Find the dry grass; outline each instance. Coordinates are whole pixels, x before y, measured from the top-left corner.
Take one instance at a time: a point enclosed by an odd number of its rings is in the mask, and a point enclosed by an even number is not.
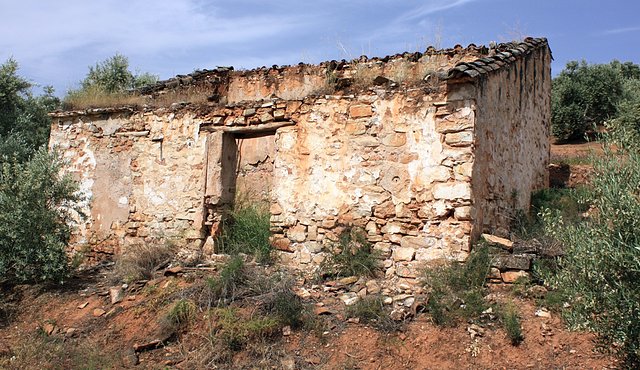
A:
[[[63,104],[64,108],[68,110],[97,108],[144,105],[147,99],[144,96],[128,94],[129,93],[107,93],[103,90],[98,88],[90,88],[86,90],[70,91],[64,99]]]
[[[366,89],[370,87],[373,83],[373,81],[377,76],[381,74],[379,69],[367,64],[356,64],[354,69],[353,78],[353,86],[357,89]]]
[[[155,271],[167,263],[173,258],[175,250],[174,246],[170,244],[162,244],[158,245],[148,244],[131,245],[127,249],[116,261],[113,273],[113,280],[118,281],[123,281],[127,283],[142,279],[152,279]]]
[[[97,88],[92,88],[85,90],[70,91],[64,99],[63,105],[66,110],[77,110],[99,108],[148,105],[154,107],[168,107],[175,103],[182,103],[203,104],[207,102],[212,93],[209,89],[201,87],[189,87],[184,89],[173,89],[164,91],[156,97],[152,97],[123,92],[119,93],[109,93]]]

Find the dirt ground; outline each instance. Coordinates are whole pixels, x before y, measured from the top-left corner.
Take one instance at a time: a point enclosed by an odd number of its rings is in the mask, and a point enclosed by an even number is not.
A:
[[[512,296],[508,287],[495,287],[494,296],[515,299],[521,317],[524,340],[519,346],[513,346],[499,325],[488,323],[480,335],[473,335],[466,323],[450,329],[434,326],[427,314],[419,314],[398,332],[382,333],[366,325],[345,319],[344,306],[340,300],[320,294],[306,298],[306,303],[313,307],[320,302],[329,310],[319,311],[318,319],[324,322],[322,332],[306,329],[262,339],[238,352],[227,363],[210,364],[210,368],[279,369],[596,369],[616,368],[616,360],[596,350],[593,334],[567,331],[557,313],[551,313],[549,318],[536,316],[536,301]],[[177,336],[162,339],[161,318],[172,297],[206,275],[200,273],[158,278],[138,291],[133,285],[122,302],[112,305],[106,289],[110,283],[104,278],[77,277],[61,290],[22,286],[3,288],[3,302],[13,308],[0,329],[0,369],[101,369],[105,368],[182,369],[202,368],[207,361],[200,361],[210,350],[208,339],[210,325],[205,312],[198,312],[195,323]],[[158,346],[154,344],[160,337],[164,342]],[[147,350],[140,346],[151,343]]]
[[[216,348],[211,345],[211,319],[206,312],[198,311],[194,323],[186,329],[168,337],[163,332],[161,319],[170,303],[190,286],[216,272],[212,271],[196,271],[173,276],[161,275],[156,279],[126,286],[124,301],[112,305],[109,294],[109,268],[78,275],[60,287],[24,286],[0,286],[0,369],[113,369],[127,368],[150,369],[191,369],[195,368],[242,369],[597,369],[617,368],[618,363],[616,359],[597,350],[593,334],[567,330],[557,312],[551,312],[549,318],[535,315],[541,304],[532,299],[516,297],[508,286],[493,287],[497,298],[515,300],[522,322],[523,342],[516,346],[512,345],[503,329],[489,322],[480,333],[469,329],[468,323],[449,329],[435,326],[427,313],[418,314],[399,331],[384,333],[354,320],[345,319],[344,305],[335,295],[320,293],[304,296],[307,306],[325,308],[314,312],[320,329],[306,328],[276,334],[246,346],[226,362],[214,364],[206,360]],[[596,143],[551,146],[554,160],[581,157],[598,148]],[[564,185],[571,186],[565,179],[571,179],[572,169],[570,164],[569,174],[564,176]],[[589,176],[583,176],[578,182],[586,181]]]

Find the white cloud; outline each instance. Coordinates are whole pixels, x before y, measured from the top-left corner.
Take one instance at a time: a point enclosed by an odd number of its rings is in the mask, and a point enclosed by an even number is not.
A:
[[[614,35],[640,31],[640,26],[636,26],[634,27],[630,27],[618,28],[607,30],[606,30],[600,33],[603,35]]]

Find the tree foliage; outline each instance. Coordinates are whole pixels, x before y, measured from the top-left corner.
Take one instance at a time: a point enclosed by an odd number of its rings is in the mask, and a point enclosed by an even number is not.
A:
[[[68,176],[60,176],[62,160],[55,154],[51,154],[43,146],[25,163],[15,157],[3,156],[0,165],[0,275],[7,279],[23,282],[61,280],[67,275],[69,265],[65,250],[70,234],[69,224],[72,220],[73,204],[80,200],[77,184]]]
[[[544,211],[547,231],[565,246],[565,254],[560,260],[558,274],[547,276],[547,282],[570,300],[571,305],[565,316],[573,327],[586,327],[596,332],[604,348],[611,348],[619,354],[630,368],[638,368],[640,364],[640,269],[640,166],[640,148],[636,136],[626,135],[624,130],[618,130],[606,142],[616,143],[617,151],[607,150],[604,157],[596,159],[592,184],[586,199],[595,209],[587,220],[575,223],[568,222],[556,212]]]
[[[18,64],[15,60],[10,59],[0,66],[0,139],[15,136],[19,137],[10,139],[14,141],[19,140],[30,152],[47,143],[50,130],[50,121],[47,113],[57,108],[60,104],[59,99],[53,95],[53,89],[45,86],[43,95],[35,96],[31,93],[32,84],[17,74]]]
[[[101,62],[99,62],[94,66],[90,66],[88,74],[81,83],[83,91],[96,87],[107,93],[117,93],[132,89],[141,87],[145,85],[157,82],[158,77],[148,73],[138,74],[134,75],[129,69],[129,63],[128,58],[120,54],[116,53],[115,55]]]
[[[29,82],[17,74],[18,63],[10,59],[0,67],[0,279],[21,282],[60,280],[67,274],[69,263],[64,250],[70,234],[69,222],[74,202],[80,200],[76,184],[67,176],[60,176],[62,160],[54,153],[49,153],[46,146],[51,124],[47,112],[57,108],[59,101],[54,95],[52,88],[45,88],[42,95],[34,96]]]
[[[601,64],[589,65],[585,61],[579,62],[573,61],[568,63],[565,69],[553,80],[552,97],[552,127],[553,135],[557,138],[564,141],[582,138],[587,131],[615,116],[618,104],[622,95],[624,76],[633,76],[635,72],[631,65],[616,62],[608,64]]]

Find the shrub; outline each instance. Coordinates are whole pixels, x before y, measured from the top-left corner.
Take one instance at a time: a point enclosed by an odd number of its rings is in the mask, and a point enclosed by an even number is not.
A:
[[[264,312],[274,317],[283,325],[287,325],[293,328],[301,327],[303,323],[304,306],[300,297],[297,296],[291,289],[290,284],[285,283],[283,284],[279,284],[269,297],[268,296],[264,304]]]
[[[242,257],[238,256],[233,256],[223,267],[217,277],[207,279],[206,281],[210,295],[209,302],[217,301],[218,305],[227,301],[231,302],[240,297],[246,283],[248,276]]]
[[[544,224],[540,216],[542,211],[547,209],[556,210],[563,215],[565,222],[575,223],[580,221],[582,217],[582,213],[586,212],[590,206],[589,195],[587,189],[583,187],[576,188],[545,188],[532,193],[531,198],[531,206],[528,214],[522,213],[517,214],[512,223],[511,229],[518,237],[526,240],[534,238],[538,238],[545,239]]]
[[[236,308],[219,308],[212,311],[216,319],[211,335],[214,343],[219,342],[223,344],[223,348],[234,351],[239,351],[246,345],[249,340],[261,337],[266,337],[274,335],[278,332],[280,325],[276,319],[268,316],[264,316],[247,318],[242,316]]]
[[[78,186],[68,175],[61,175],[62,161],[56,153],[48,153],[45,147],[35,153],[31,159],[23,163],[7,155],[0,157],[0,275],[7,279],[22,282],[49,281],[62,281],[69,273],[69,261],[65,252],[65,248],[70,237],[70,225],[74,220],[74,212],[79,210],[75,207],[82,199],[78,192]]]
[[[217,244],[220,252],[233,255],[240,253],[250,254],[255,256],[258,262],[263,263],[270,263],[273,259],[273,251],[269,241],[270,233],[270,215],[265,206],[258,204],[241,204],[236,207],[231,214],[231,218],[224,223],[221,236],[217,240]]]
[[[162,320],[162,324],[165,329],[171,332],[176,332],[188,326],[195,317],[196,311],[196,306],[191,300],[181,299],[176,301],[163,318]]]
[[[571,308],[563,314],[573,328],[590,328],[597,333],[602,344],[617,351],[625,360],[628,366],[640,367],[640,287],[637,283],[640,279],[640,233],[640,203],[639,199],[640,169],[640,146],[624,137],[614,137],[621,145],[616,153],[607,151],[604,156],[595,162],[595,172],[592,179],[591,197],[595,210],[589,219],[575,224],[567,223],[559,212],[545,211],[546,231],[564,245],[565,255],[557,261],[559,268],[556,274],[550,273],[544,278],[547,284],[571,298]]]
[[[606,65],[602,64],[588,65],[584,60],[580,63],[573,61],[568,63],[564,70],[553,80],[552,97],[552,131],[554,136],[563,141],[582,138],[589,129],[594,129],[595,125],[604,123],[608,119],[614,117],[616,113],[616,106],[622,94],[623,76],[617,68],[610,64]]]
[[[491,259],[487,245],[478,245],[464,264],[454,262],[439,266],[428,268],[424,274],[423,281],[430,293],[427,307],[436,325],[451,326],[456,324],[462,319],[471,319],[480,315],[487,307],[484,297],[485,280],[490,270]]]
[[[389,333],[399,330],[402,324],[392,319],[389,312],[385,307],[383,299],[380,295],[370,295],[372,296],[367,296],[357,302],[353,305],[347,307],[346,316],[359,318],[360,322],[368,324],[381,331]]]
[[[520,318],[516,308],[512,303],[506,305],[505,311],[502,318],[504,328],[509,339],[512,345],[516,346],[520,344],[524,339],[522,332]]]
[[[119,256],[115,263],[114,272],[114,277],[127,283],[144,279],[149,280],[153,278],[154,272],[162,266],[168,263],[174,255],[174,247],[170,244],[138,244],[129,246],[123,254]]]
[[[342,232],[339,238],[339,243],[333,246],[333,252],[322,264],[320,268],[324,276],[338,277],[353,276],[373,276],[378,267],[378,259],[379,253],[373,249],[371,243],[369,243],[363,230],[356,228],[349,228]]]
[[[69,91],[64,99],[64,104],[68,109],[73,108],[92,108],[119,105],[133,105],[143,103],[145,98],[128,93],[132,89],[134,89],[157,82],[158,77],[149,73],[133,74],[129,69],[129,63],[128,58],[120,54],[115,55],[90,67],[85,79],[81,83],[81,88],[77,90],[73,90]]]

